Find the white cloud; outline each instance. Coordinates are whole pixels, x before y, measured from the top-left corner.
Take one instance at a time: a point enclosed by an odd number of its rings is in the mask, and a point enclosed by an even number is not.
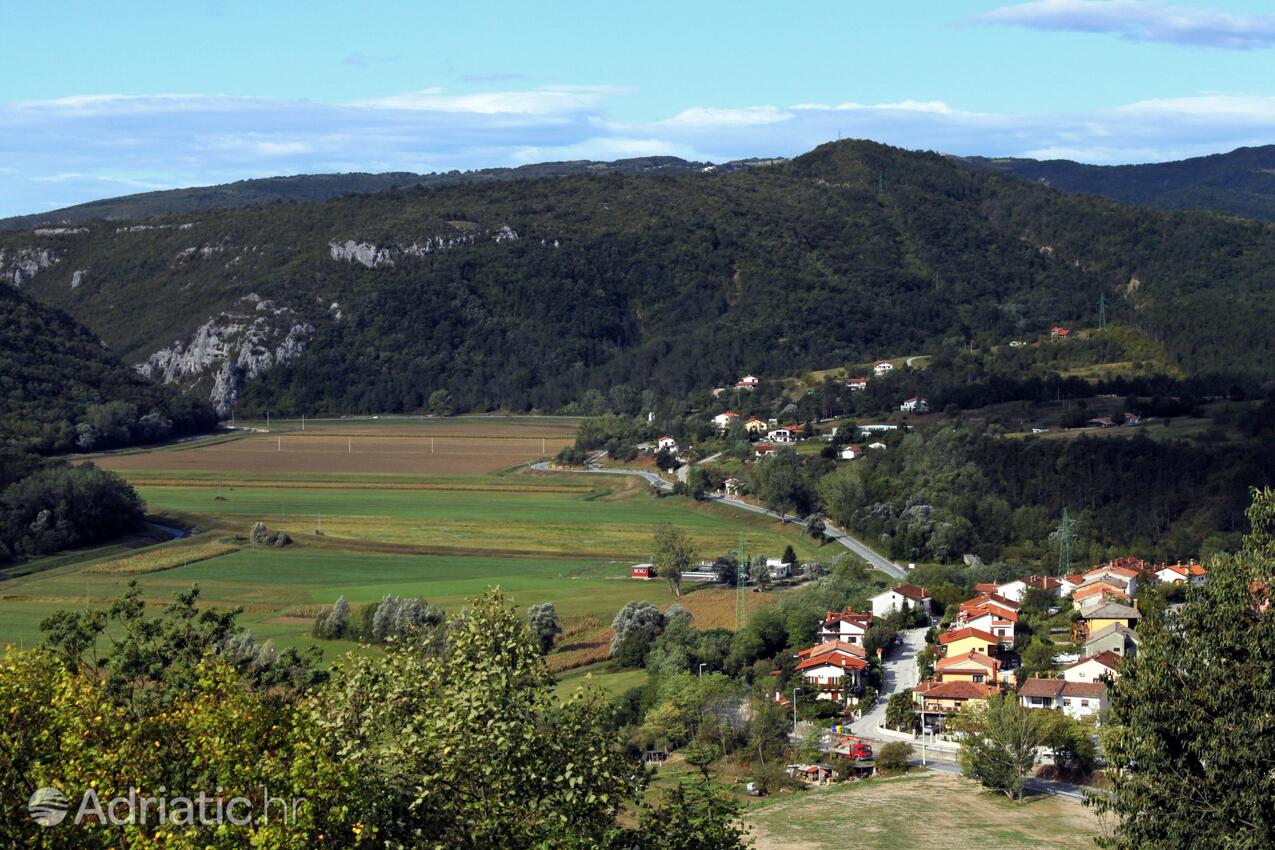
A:
[[[1158,42],[1238,50],[1251,50],[1275,46],[1275,15],[1243,15],[1196,7],[1172,5],[1154,0],[1035,0],[1031,2],[1001,7],[973,17],[973,22],[1012,25],[1041,30],[1112,33],[1133,42]]]
[[[796,155],[835,138],[866,138],[902,147],[966,155],[1060,157],[1099,163],[1158,161],[1211,153],[1275,140],[1275,97],[1229,93],[1206,93],[1134,102],[1116,108],[1079,113],[1022,115],[965,111],[957,104],[922,97],[877,103],[848,100],[721,107],[703,103],[643,124],[616,120],[609,111],[626,90],[613,87],[564,86],[483,94],[454,94],[437,87],[351,104],[187,94],[142,96],[90,95],[0,105],[0,215],[30,213],[133,190],[211,184],[257,176],[344,171],[434,171],[516,165],[537,161],[667,155],[719,162],[737,158]]]

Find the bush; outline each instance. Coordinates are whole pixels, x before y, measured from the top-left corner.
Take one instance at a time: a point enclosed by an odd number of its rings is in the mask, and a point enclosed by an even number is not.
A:
[[[905,773],[909,768],[908,761],[914,752],[911,744],[899,741],[886,744],[882,747],[876,758],[876,766],[879,772],[888,773]]]

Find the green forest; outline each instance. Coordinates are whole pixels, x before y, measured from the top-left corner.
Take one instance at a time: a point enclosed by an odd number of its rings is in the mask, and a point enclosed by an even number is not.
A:
[[[154,221],[168,228],[133,233],[102,222],[62,235],[9,234],[0,247],[48,247],[61,259],[25,284],[37,297],[71,312],[131,363],[185,336],[220,310],[241,308],[249,294],[286,308],[316,328],[304,354],[249,384],[240,412],[327,413],[418,411],[439,388],[449,391],[458,410],[559,410],[595,391],[624,386],[669,398],[734,381],[744,372],[775,376],[879,357],[929,352],[947,340],[1004,339],[1045,332],[1056,323],[1095,324],[1103,296],[1110,319],[1134,328],[1164,352],[1170,366],[1186,375],[1266,375],[1275,361],[1268,324],[1275,313],[1268,272],[1275,262],[1275,230],[1263,223],[1200,213],[1163,213],[1055,191],[1000,174],[973,171],[941,157],[862,142],[830,143],[790,162],[720,174],[574,176],[398,190],[307,204],[280,204]],[[372,268],[330,255],[329,243],[349,240],[385,250],[391,262]],[[69,269],[89,269],[80,287],[68,287]],[[413,256],[404,250],[431,240],[439,249]]]

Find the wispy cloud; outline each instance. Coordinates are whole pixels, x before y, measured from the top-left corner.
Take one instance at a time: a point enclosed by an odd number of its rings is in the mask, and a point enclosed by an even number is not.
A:
[[[620,122],[611,112],[622,103],[626,89],[602,86],[557,86],[474,94],[431,87],[350,104],[193,94],[79,96],[0,105],[0,215],[30,213],[133,190],[210,184],[280,174],[346,171],[433,171],[515,165],[536,161],[666,155],[718,162],[754,156],[796,155],[833,138],[867,138],[903,147],[966,155],[1062,157],[1100,163],[1169,160],[1275,140],[1275,97],[1222,93],[1144,100],[1105,110],[1027,115],[968,111],[953,103],[921,97],[874,104],[852,100],[735,106],[699,105],[647,122]]]
[[[1004,6],[973,17],[974,22],[1020,26],[1040,30],[1104,33],[1114,33],[1127,40],[1137,42],[1158,42],[1237,50],[1253,50],[1275,46],[1275,16],[1236,14],[1198,7],[1173,5],[1152,0],[1035,0],[1026,3]]]

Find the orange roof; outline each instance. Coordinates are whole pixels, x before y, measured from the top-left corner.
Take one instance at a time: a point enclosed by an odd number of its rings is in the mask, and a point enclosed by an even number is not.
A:
[[[1118,671],[1124,657],[1112,651],[1106,649],[1105,651],[1083,658],[1063,668],[1065,670],[1076,667],[1091,661],[1095,661],[1109,669]]]
[[[808,658],[831,652],[844,652],[862,657],[866,654],[863,647],[843,641],[833,640],[807,648],[796,653],[797,658]]]
[[[999,688],[993,685],[964,681],[946,681],[935,683],[927,683],[917,686],[914,690],[926,698],[967,699],[982,699],[999,693]]]
[[[811,656],[800,662],[795,666],[795,670],[803,670],[821,666],[833,666],[845,670],[862,670],[867,668],[867,662],[862,658],[840,650],[835,650]]]
[[[949,656],[938,660],[935,667],[936,671],[943,671],[966,662],[977,664],[995,672],[1000,666],[1000,661],[975,650],[971,650],[954,656]]]
[[[993,582],[983,582],[974,584],[974,588],[977,593],[982,593],[995,594],[998,590],[998,585]]]
[[[1019,616],[1015,610],[989,602],[974,608],[961,610],[962,619],[966,621],[980,618],[984,616],[989,616],[999,617],[1010,622],[1017,622]]]
[[[1119,587],[1103,582],[1098,582],[1081,587],[1074,591],[1072,595],[1073,600],[1082,600],[1101,595],[1108,595],[1121,597],[1127,600],[1129,597],[1127,593]]]
[[[826,624],[836,621],[842,621],[859,625],[865,627],[871,624],[873,617],[872,613],[861,612],[857,612],[852,609],[846,609],[845,611],[839,612],[828,611],[825,615],[824,622]]]
[[[924,588],[908,583],[902,583],[894,587],[893,591],[898,594],[916,602],[920,602],[929,597]]]
[[[999,639],[993,634],[984,630],[971,627],[966,627],[952,630],[942,633],[939,637],[940,643],[946,644],[970,637],[975,637],[991,644],[995,644],[999,643]]]
[[[960,604],[960,610],[971,609],[986,604],[996,604],[1008,609],[1016,611],[1021,607],[1020,604],[995,592],[984,592],[973,598]]]

